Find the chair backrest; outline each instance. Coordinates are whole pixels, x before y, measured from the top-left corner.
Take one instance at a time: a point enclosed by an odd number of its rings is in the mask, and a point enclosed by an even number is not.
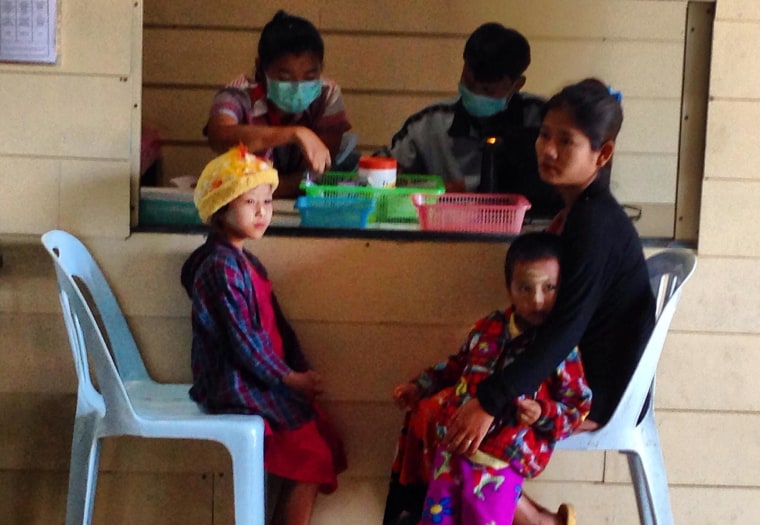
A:
[[[647,259],[646,263],[648,269],[651,287],[656,300],[656,316],[658,320],[666,304],[680,288],[691,276],[696,266],[696,257],[691,251],[670,249],[659,253]]]
[[[150,379],[122,313],[102,273],[82,243],[68,233],[60,231],[52,231],[43,235],[42,242],[50,254],[55,266],[59,296],[63,312],[64,321],[73,355],[79,384],[78,410],[98,410],[105,413],[105,406],[116,413],[134,412],[122,381]],[[94,368],[98,389],[94,386],[90,376],[90,362]]]
[[[144,380],[150,378],[136,344],[119,305],[105,277],[87,249],[76,237],[64,231],[54,230],[42,235],[42,243],[50,254],[56,266],[56,270],[62,272],[71,279],[76,287],[82,291],[85,299],[90,298],[97,310],[96,314],[101,321],[106,341],[110,348],[123,381],[136,380]]]
[[[636,423],[650,395],[654,394],[654,379],[657,366],[672,319],[682,292],[682,288],[693,273],[696,266],[696,256],[688,250],[668,249],[651,257],[646,261],[653,293],[656,300],[656,324],[634,372],[610,420],[604,427],[618,428],[618,425]],[[652,409],[652,400],[650,399],[647,409]]]

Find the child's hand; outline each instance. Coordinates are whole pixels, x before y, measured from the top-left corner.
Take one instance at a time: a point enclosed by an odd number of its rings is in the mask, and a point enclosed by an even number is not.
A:
[[[322,380],[320,375],[312,370],[304,372],[292,372],[283,378],[283,382],[287,387],[296,392],[306,399],[312,401],[318,396],[323,393]]]
[[[316,174],[320,175],[326,171],[331,167],[331,155],[328,148],[316,133],[307,128],[302,126],[297,126],[295,133],[295,137],[298,145],[302,151],[305,159],[308,165],[308,169]]]
[[[529,398],[521,398],[516,401],[517,409],[517,422],[522,425],[529,426],[534,424],[541,417],[541,407],[537,400]]]
[[[421,393],[417,385],[413,383],[405,383],[397,386],[393,390],[393,397],[396,403],[401,409],[408,410],[415,408],[421,397]]]

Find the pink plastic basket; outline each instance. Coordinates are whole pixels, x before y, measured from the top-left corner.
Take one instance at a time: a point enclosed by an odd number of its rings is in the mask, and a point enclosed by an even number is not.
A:
[[[421,230],[477,232],[486,233],[520,233],[525,213],[532,205],[523,195],[513,194],[484,194],[450,193],[434,195],[416,193],[410,196],[418,212]]]

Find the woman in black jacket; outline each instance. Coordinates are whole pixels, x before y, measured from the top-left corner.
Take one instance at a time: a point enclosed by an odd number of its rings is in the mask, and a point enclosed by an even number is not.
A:
[[[444,443],[453,453],[470,454],[475,452],[497,416],[510,406],[519,395],[532,394],[540,383],[566,356],[568,348],[579,347],[593,397],[591,413],[581,429],[590,430],[606,423],[612,414],[636,366],[653,328],[655,306],[640,240],[630,220],[609,190],[611,162],[617,136],[623,120],[620,95],[596,79],[588,79],[564,89],[548,101],[536,147],[541,178],[555,187],[562,196],[565,206],[549,229],[560,234],[562,242],[561,283],[554,309],[538,332],[530,350],[520,355],[511,366],[495,373],[479,386],[477,397],[463,405],[451,420]],[[523,496],[514,523],[548,523],[575,524],[572,505],[563,505],[560,514],[552,514]]]

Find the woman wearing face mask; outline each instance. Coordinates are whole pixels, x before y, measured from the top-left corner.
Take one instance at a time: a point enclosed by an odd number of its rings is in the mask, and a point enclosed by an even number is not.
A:
[[[347,118],[339,85],[322,77],[324,50],[322,38],[314,25],[305,19],[279,11],[262,29],[255,66],[254,80],[241,75],[215,95],[205,132],[212,150],[221,153],[241,142],[252,151],[269,159],[280,174],[280,183],[276,197],[292,197],[298,194],[298,186],[305,170],[318,175],[329,169],[333,158],[338,152],[343,133],[351,127]]]

